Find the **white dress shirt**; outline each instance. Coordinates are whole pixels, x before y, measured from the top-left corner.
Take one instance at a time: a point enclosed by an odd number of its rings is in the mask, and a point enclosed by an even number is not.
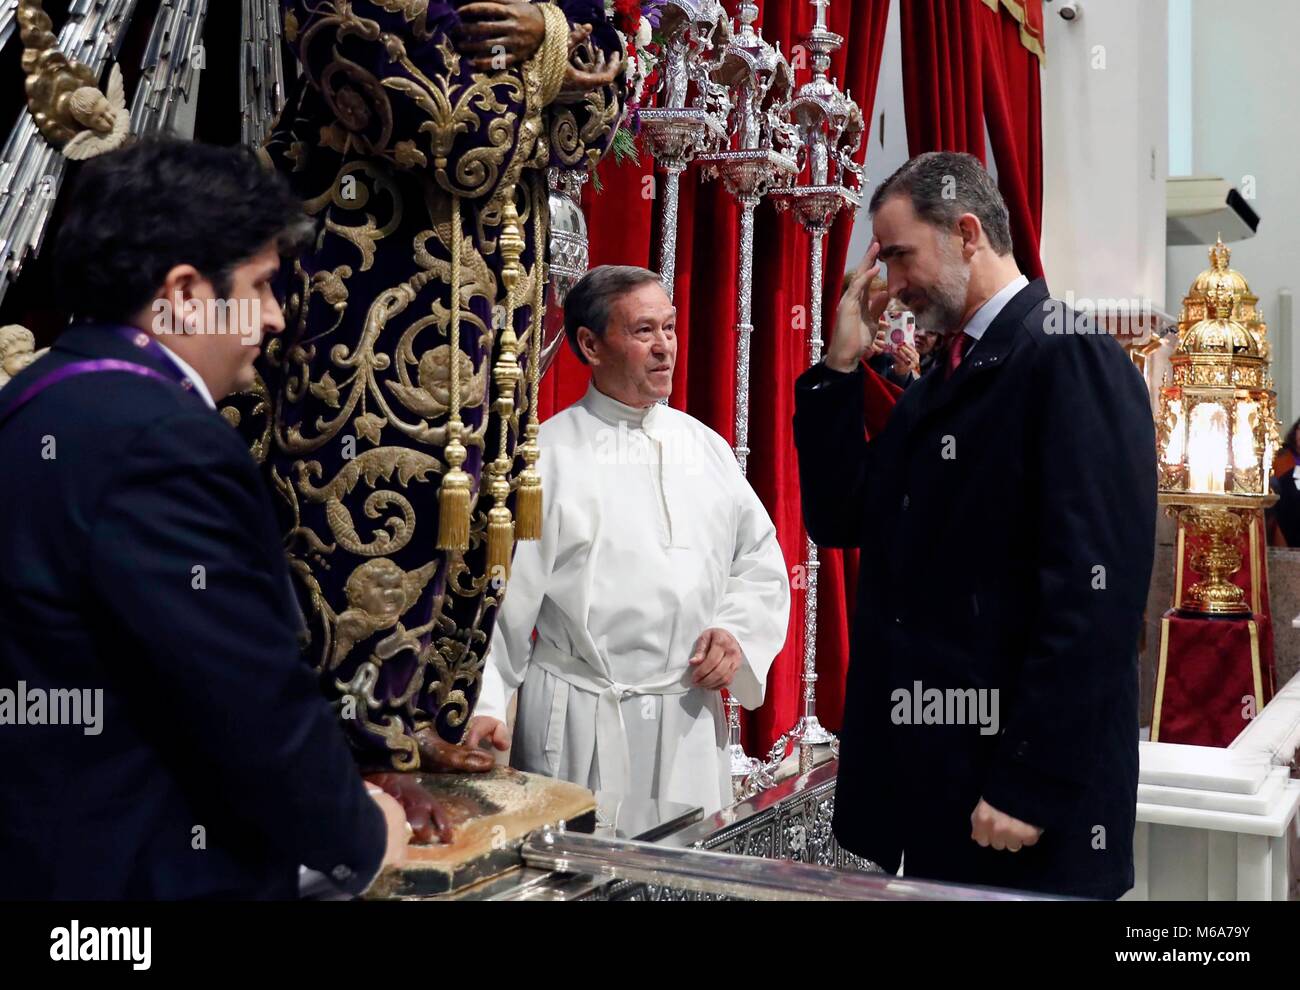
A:
[[[200,375],[186,362],[178,355],[164,344],[163,351],[172,362],[187,378],[193,384],[195,393],[200,397],[209,408],[215,410],[217,407],[206,384]]]
[[[1011,299],[1030,283],[1027,277],[1021,274],[1008,283],[985,302],[971,317],[961,331],[973,338],[973,343],[967,346],[962,357],[967,356]]]

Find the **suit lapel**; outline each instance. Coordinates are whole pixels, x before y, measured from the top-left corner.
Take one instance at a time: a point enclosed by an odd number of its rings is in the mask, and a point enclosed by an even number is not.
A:
[[[1008,302],[963,360],[951,377],[946,379],[946,354],[914,388],[921,389],[907,425],[908,433],[926,419],[941,412],[971,385],[983,381],[1003,367],[1009,355],[1019,345],[1021,324],[1029,310],[1049,296],[1043,279],[1030,282]]]

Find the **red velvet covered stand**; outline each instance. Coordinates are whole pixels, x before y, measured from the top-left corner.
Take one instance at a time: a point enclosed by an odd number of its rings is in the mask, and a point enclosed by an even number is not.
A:
[[[1275,685],[1274,650],[1268,599],[1263,512],[1251,510],[1240,513],[1245,524],[1236,541],[1243,564],[1230,578],[1244,593],[1251,612],[1237,616],[1212,616],[1195,614],[1193,588],[1207,576],[1196,569],[1194,561],[1200,558],[1203,540],[1179,519],[1173,608],[1162,618],[1156,686],[1150,736],[1152,741],[1226,747],[1273,696]]]
[[[1261,659],[1259,622],[1255,619],[1188,618],[1171,609],[1162,620],[1155,703],[1151,727],[1151,741],[1226,747],[1272,695]]]

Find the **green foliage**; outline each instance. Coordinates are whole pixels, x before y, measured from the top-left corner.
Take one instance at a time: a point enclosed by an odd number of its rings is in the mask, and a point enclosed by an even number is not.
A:
[[[612,147],[616,162],[621,163],[630,158],[634,163],[639,165],[639,156],[636,136],[625,127],[620,127],[613,138]]]

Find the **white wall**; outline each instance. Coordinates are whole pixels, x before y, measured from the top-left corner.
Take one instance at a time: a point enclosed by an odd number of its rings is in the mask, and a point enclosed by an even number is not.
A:
[[[1164,0],[1087,0],[1084,16],[1069,26],[1048,6],[1046,21],[1047,61],[1043,72],[1044,132],[1044,232],[1042,252],[1050,287],[1059,295],[1068,289],[1085,298],[1149,298],[1156,307],[1164,305],[1164,187],[1166,148]],[[866,201],[876,186],[908,159],[904,111],[898,0],[891,1],[878,88],[868,136]],[[865,252],[872,236],[864,204],[854,228],[849,254],[850,266]],[[1106,69],[1092,69],[1093,44],[1105,44]],[[1155,178],[1151,177],[1150,149],[1155,153]]]
[[[1193,115],[1192,82],[1193,50],[1192,37],[1192,0],[1168,0],[1168,56],[1169,78],[1168,108],[1169,124],[1169,175],[1184,176],[1193,174],[1193,138],[1192,127]]]
[[[867,208],[874,189],[909,159],[905,113],[902,70],[899,0],[891,0],[874,109],[869,129],[863,202],[856,218],[847,262],[851,269],[869,247],[872,237],[871,223]],[[989,153],[988,169],[996,179],[996,165]],[[985,148],[992,148],[986,127],[985,132]]]
[[[1256,199],[1249,201],[1262,220],[1254,237],[1231,244],[1233,265],[1247,278],[1269,323],[1274,352],[1294,353],[1298,348],[1279,346],[1282,329],[1275,326],[1279,290],[1296,288],[1295,267],[1300,260],[1300,192],[1297,188],[1297,169],[1300,158],[1300,66],[1295,40],[1300,37],[1300,4],[1290,0],[1241,0],[1231,5],[1205,0],[1189,0],[1192,8],[1192,95],[1193,169],[1196,174],[1220,176],[1247,195],[1246,178],[1252,177]],[[1206,247],[1177,247],[1168,250],[1168,292],[1174,307],[1198,272],[1207,266]],[[1293,362],[1290,370],[1274,364],[1273,373],[1279,385],[1279,414],[1285,428],[1300,412],[1292,398],[1300,394],[1300,371]]]
[[[1041,254],[1049,287],[1058,298],[1071,291],[1076,298],[1103,299],[1121,298],[1148,301],[1155,308],[1165,308],[1165,186],[1168,148],[1166,0],[1082,0],[1082,15],[1072,23],[1062,20],[1050,4],[1045,9],[1045,64],[1043,70],[1044,214]]]
[[[855,222],[848,255],[848,266],[851,271],[865,253],[872,239],[871,224],[866,208],[874,189],[907,160],[908,150],[903,93],[899,5],[898,0],[891,0],[876,96],[869,127],[863,204]]]

